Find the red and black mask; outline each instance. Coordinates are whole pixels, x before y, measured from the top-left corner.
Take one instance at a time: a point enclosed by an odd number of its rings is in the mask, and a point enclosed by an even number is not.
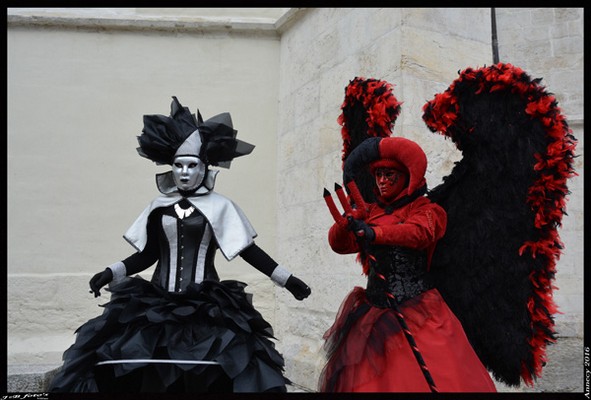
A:
[[[408,184],[408,174],[393,168],[381,167],[374,170],[373,174],[379,195],[386,201],[391,201],[396,199]]]

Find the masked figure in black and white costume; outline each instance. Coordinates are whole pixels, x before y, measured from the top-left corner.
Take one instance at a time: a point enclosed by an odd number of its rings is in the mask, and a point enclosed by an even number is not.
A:
[[[309,287],[278,264],[253,241],[257,234],[240,208],[229,199],[213,191],[216,173],[210,166],[228,167],[233,158],[250,153],[254,146],[237,139],[228,112],[218,115],[204,122],[198,111],[196,117],[173,96],[170,117],[162,115],[145,115],[143,133],[138,138],[140,155],[160,164],[172,164],[172,171],[155,176],[161,194],[142,213],[123,237],[137,249],[136,253],[93,276],[90,282],[91,292],[100,297],[100,289],[110,282],[111,299],[102,314],[78,328],[76,341],[64,354],[64,364],[50,386],[52,391],[70,392],[89,391],[204,392],[221,391],[244,392],[285,391],[289,380],[283,376],[284,359],[274,347],[272,327],[253,306],[251,296],[244,291],[246,284],[232,280],[220,281],[213,263],[218,247],[228,261],[240,256],[278,285],[287,288],[297,300],[304,300],[311,292]],[[131,276],[157,263],[151,282]]]

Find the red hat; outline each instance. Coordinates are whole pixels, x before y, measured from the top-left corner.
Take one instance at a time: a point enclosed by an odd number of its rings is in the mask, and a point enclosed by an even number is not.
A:
[[[425,154],[421,147],[413,141],[402,137],[388,137],[381,140],[379,144],[379,159],[369,165],[373,172],[377,167],[390,165],[394,169],[407,173],[409,176],[408,195],[421,187],[426,183],[425,176],[427,165],[427,159]]]
[[[425,176],[427,165],[427,158],[421,147],[413,141],[402,137],[391,137],[381,138],[373,137],[367,139],[355,148],[351,153],[345,162],[344,175],[345,183],[353,179],[362,168],[368,166],[372,172],[379,167],[390,167],[404,172],[409,175],[409,182],[406,194],[410,195],[422,187],[426,184]]]

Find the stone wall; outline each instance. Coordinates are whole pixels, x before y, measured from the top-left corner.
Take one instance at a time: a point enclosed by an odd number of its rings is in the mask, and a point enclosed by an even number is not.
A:
[[[393,133],[416,140],[425,150],[430,162],[427,179],[431,186],[448,173],[459,155],[448,142],[429,132],[421,119],[423,103],[439,91],[444,90],[455,77],[457,69],[470,65],[491,63],[489,9],[356,9],[332,8],[307,10],[282,36],[280,64],[281,70],[278,148],[278,173],[285,178],[278,181],[278,252],[282,258],[297,261],[305,269],[304,278],[311,282],[313,294],[305,305],[279,301],[278,328],[288,363],[288,371],[293,379],[313,387],[324,361],[320,351],[322,343],[319,339],[332,322],[342,299],[356,285],[364,285],[364,277],[354,255],[344,256],[333,253],[327,242],[327,231],[333,221],[322,199],[323,187],[332,188],[334,182],[341,182],[341,159],[342,141],[337,120],[343,99],[345,86],[356,76],[383,79],[395,84],[394,93],[403,105]],[[471,25],[482,29],[470,29]]]
[[[554,94],[578,141],[574,166],[579,175],[569,182],[570,196],[562,226],[559,232],[566,247],[557,266],[555,301],[562,313],[556,315],[556,320],[558,333],[563,336],[583,336],[583,265],[584,249],[583,245],[584,197],[583,190],[584,168],[584,147],[583,50],[584,46],[583,23],[583,8],[500,8],[496,10],[500,61],[508,62],[521,67],[534,78],[543,78],[542,83],[550,92]]]
[[[425,149],[430,164],[427,173],[428,185],[433,188],[450,171],[459,154],[448,141],[428,131],[421,118],[423,103],[448,87],[462,68],[492,65],[491,8],[452,9],[377,9],[320,8],[301,11],[281,37],[278,155],[278,244],[279,256],[304,270],[302,278],[311,283],[313,294],[304,304],[296,303],[281,295],[278,303],[277,326],[280,345],[287,357],[289,377],[313,389],[324,362],[319,339],[333,321],[340,302],[354,286],[366,283],[355,257],[333,254],[327,242],[327,230],[333,222],[322,199],[323,187],[331,189],[334,182],[341,182],[341,137],[337,119],[347,83],[356,76],[383,79],[395,84],[394,94],[404,103],[393,133],[415,140]],[[582,87],[576,84],[582,76],[582,10],[537,9],[519,12],[512,9],[497,10],[501,60],[521,65],[527,70],[533,65],[538,66],[531,73],[547,75],[550,79],[547,84],[564,104],[566,117],[573,120],[575,132],[581,140],[579,151],[582,155]],[[559,265],[557,301],[563,313],[557,316],[558,333],[565,335],[582,335],[582,181],[580,177],[571,183],[572,195],[562,233],[566,248]],[[523,43],[543,29],[546,33],[543,39],[530,43]],[[536,47],[550,41],[553,53]],[[507,26],[519,26],[522,31],[518,34],[509,30]],[[578,159],[576,165],[582,177],[582,159]],[[524,19],[531,23],[515,23]],[[545,21],[545,26],[540,26],[539,20]]]

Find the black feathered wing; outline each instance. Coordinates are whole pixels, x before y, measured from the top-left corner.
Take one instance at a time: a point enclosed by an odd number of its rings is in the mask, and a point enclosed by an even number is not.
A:
[[[557,311],[552,295],[555,266],[562,247],[557,230],[564,212],[567,190],[566,180],[573,175],[572,162],[576,142],[553,96],[522,70],[509,64],[498,64],[478,69],[467,68],[447,89],[425,105],[423,118],[430,130],[444,134],[454,142],[463,156],[443,182],[429,193],[430,199],[443,207],[448,215],[447,232],[435,249],[430,270],[436,286],[461,322],[469,339],[480,358],[496,379],[513,386],[520,385],[521,379],[530,386],[540,374],[545,361],[546,345],[555,341],[553,314]]]

